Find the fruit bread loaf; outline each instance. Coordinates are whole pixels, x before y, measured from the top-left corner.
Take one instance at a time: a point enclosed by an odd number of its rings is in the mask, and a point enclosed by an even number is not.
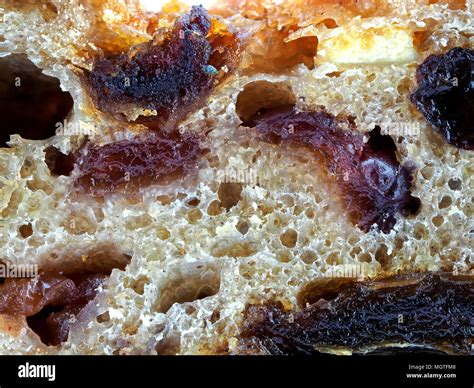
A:
[[[174,1],[102,0],[0,0],[0,353],[5,354],[341,354],[415,351],[472,354],[474,315],[474,49],[473,1],[469,0],[224,0],[195,5]]]

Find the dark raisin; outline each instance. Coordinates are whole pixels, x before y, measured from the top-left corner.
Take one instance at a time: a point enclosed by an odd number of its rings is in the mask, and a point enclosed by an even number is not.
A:
[[[419,274],[415,275],[400,275],[385,279],[360,282],[349,280],[330,279],[324,283],[324,291],[318,285],[303,289],[304,297],[300,301],[301,309],[286,311],[280,303],[269,303],[262,305],[251,305],[246,308],[241,333],[240,349],[246,353],[297,354],[313,354],[322,349],[345,347],[357,352],[392,343],[438,349],[453,354],[470,354],[473,337],[472,328],[474,321],[474,283],[471,276],[454,276],[447,274]]]
[[[77,158],[79,173],[74,184],[83,191],[95,195],[100,195],[120,191],[131,194],[141,188],[153,185],[166,185],[177,179],[188,175],[195,166],[200,150],[198,139],[191,135],[182,134],[177,131],[166,133],[157,133],[145,139],[139,139],[125,140],[108,144],[102,146],[90,143],[85,146]]]
[[[342,129],[337,119],[327,112],[297,112],[291,107],[273,109],[256,116],[254,120],[246,125],[255,127],[263,140],[274,143],[290,142],[295,146],[305,146],[311,150],[328,174],[336,183],[344,203],[353,220],[362,230],[367,231],[374,225],[387,234],[396,223],[396,214],[400,213],[405,216],[416,213],[421,205],[419,199],[411,196],[411,170],[400,165],[395,155],[396,147],[391,137],[382,135],[378,127],[367,135],[368,141],[364,141],[364,135],[360,132]]]
[[[418,67],[417,72],[418,89],[411,96],[411,101],[430,123],[442,133],[448,143],[462,149],[474,150],[474,51],[458,47],[440,55],[431,55]]]
[[[120,107],[129,104],[140,108],[158,112],[155,116],[141,117],[137,120],[155,130],[171,127],[202,102],[210,93],[217,79],[218,71],[235,60],[238,43],[237,37],[223,27],[216,31],[212,24],[219,23],[211,18],[203,7],[192,7],[190,13],[177,20],[171,31],[163,37],[157,37],[153,40],[131,48],[128,53],[120,53],[96,59],[88,78],[90,88],[100,109],[110,113],[116,113]]]

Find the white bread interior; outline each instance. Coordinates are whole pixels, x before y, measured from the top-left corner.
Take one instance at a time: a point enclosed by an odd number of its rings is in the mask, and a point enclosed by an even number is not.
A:
[[[257,32],[267,22],[285,24],[285,16],[301,22],[287,40],[315,35],[321,43],[340,32],[355,33],[377,27],[382,33],[396,26],[419,38],[414,44],[415,55],[397,63],[334,63],[317,54],[313,70],[302,64],[275,73],[263,72],[251,65],[265,49],[265,43],[251,37],[237,73],[218,85],[204,106],[180,124],[186,131],[205,131],[210,152],[202,162],[195,182],[185,187],[145,188],[132,200],[116,194],[103,203],[85,199],[79,200],[71,193],[73,176],[53,177],[46,164],[44,150],[51,144],[66,153],[80,143],[81,136],[56,136],[44,141],[31,141],[12,135],[11,148],[0,148],[0,259],[39,264],[41,268],[95,265],[116,266],[116,261],[127,264],[124,270],[115,269],[99,293],[77,318],[67,342],[57,347],[46,347],[22,320],[0,315],[0,354],[193,354],[238,352],[236,341],[245,304],[275,299],[296,305],[296,295],[304,284],[338,268],[358,267],[368,276],[407,271],[457,270],[464,273],[474,273],[473,239],[474,223],[474,153],[449,146],[412,106],[407,96],[416,88],[415,69],[430,53],[440,53],[457,46],[474,47],[473,9],[470,1],[457,7],[420,0],[405,10],[387,2],[373,14],[371,8],[359,18],[336,9],[332,18],[339,27],[330,29],[317,17],[309,18],[298,0],[291,7],[293,15],[287,16],[286,6],[264,1],[256,8],[236,2],[220,13],[237,28]],[[274,105],[276,100],[296,103],[298,107],[312,109],[323,106],[334,115],[353,116],[360,131],[399,122],[421,130],[418,136],[395,137],[400,162],[416,167],[412,193],[423,202],[419,215],[407,218],[401,216],[389,235],[374,231],[365,233],[348,221],[346,211],[332,199],[331,190],[308,155],[295,155],[290,151],[257,141],[251,129],[241,126],[242,118],[255,112],[256,108]],[[125,47],[152,39],[138,22],[131,25],[134,13],[140,13],[138,3],[124,0],[82,0],[4,1],[0,1],[0,68],[10,54],[23,54],[47,75],[57,78],[63,90],[70,93],[75,104],[68,118],[69,124],[94,123],[94,141],[102,143],[134,134],[132,129],[97,111],[81,80],[81,69],[90,69],[94,56],[100,55],[107,40]],[[223,183],[225,174],[249,172],[243,184]],[[21,237],[19,227],[31,223],[32,235],[26,238]],[[259,16],[266,7],[266,19]],[[317,10],[318,0],[310,6]]]

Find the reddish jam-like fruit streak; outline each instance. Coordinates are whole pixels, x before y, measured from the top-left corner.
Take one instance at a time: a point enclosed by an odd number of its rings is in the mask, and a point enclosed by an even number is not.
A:
[[[190,173],[196,164],[197,158],[200,152],[200,146],[197,138],[190,135],[183,135],[177,132],[163,134],[157,134],[146,139],[125,140],[100,146],[92,143],[85,146],[77,160],[80,173],[75,182],[76,186],[93,195],[100,195],[120,191],[130,193],[151,185],[165,185]]]
[[[171,127],[204,100],[212,90],[219,70],[225,66],[232,67],[236,59],[239,44],[237,37],[222,27],[217,29],[212,26],[219,23],[211,18],[203,7],[192,7],[190,13],[177,20],[172,30],[163,38],[159,36],[152,41],[131,48],[128,53],[115,54],[108,57],[96,59],[89,77],[89,84],[100,109],[114,114],[117,110],[117,104],[131,104],[143,109],[156,110],[158,115],[138,120],[155,129],[160,129],[166,124]]]
[[[7,314],[26,317],[30,328],[37,333],[46,345],[57,345],[67,340],[71,325],[75,317],[95,296],[98,288],[108,276],[101,274],[83,274],[67,276],[63,274],[54,272],[42,272],[35,278],[30,279],[24,278],[20,279],[8,278],[0,286],[0,314]]]
[[[405,275],[375,281],[359,282],[347,279],[344,283],[333,279],[325,285],[322,293],[318,295],[304,295],[310,302],[303,305],[300,311],[286,311],[280,303],[270,303],[262,305],[251,305],[247,307],[241,333],[241,350],[247,353],[295,354],[315,354],[322,348],[341,347],[350,348],[356,352],[368,347],[399,343],[405,345],[422,346],[429,349],[433,347],[445,352],[457,354],[469,354],[474,336],[472,329],[474,322],[474,285],[472,277],[437,274]]]
[[[420,205],[419,199],[411,196],[410,188],[411,174],[409,170],[399,164],[395,155],[396,147],[390,136],[382,136],[378,127],[368,135],[368,141],[364,143],[364,135],[358,132],[341,129],[335,117],[327,112],[296,112],[293,107],[275,109],[259,115],[247,125],[254,126],[264,141],[275,143],[290,142],[295,145],[305,146],[312,150],[329,174],[337,183],[341,196],[350,215],[363,231],[368,231],[375,223],[381,231],[388,233],[396,223],[396,214],[400,213],[405,216],[416,213]]]
[[[457,47],[442,55],[431,55],[418,67],[417,72],[418,89],[411,96],[411,101],[423,114],[427,120],[443,134],[447,142],[461,149],[474,150],[474,50]]]

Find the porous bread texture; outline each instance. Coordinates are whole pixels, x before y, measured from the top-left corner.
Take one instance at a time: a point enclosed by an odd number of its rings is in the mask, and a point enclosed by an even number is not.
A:
[[[101,202],[75,196],[71,191],[73,176],[53,177],[45,162],[45,149],[52,144],[66,153],[82,140],[75,136],[57,136],[44,141],[29,141],[13,135],[10,149],[0,149],[0,233],[1,259],[58,268],[101,264],[115,268],[95,299],[78,316],[67,342],[58,347],[45,347],[22,320],[0,315],[0,354],[199,354],[237,352],[236,341],[245,304],[277,299],[289,306],[296,305],[296,296],[305,283],[336,270],[361,272],[369,277],[401,271],[452,270],[473,274],[474,154],[448,145],[411,106],[407,96],[415,87],[415,67],[431,52],[442,52],[458,45],[473,47],[472,15],[468,7],[458,11],[441,4],[419,4],[402,14],[393,9],[389,16],[366,17],[348,21],[355,29],[374,22],[383,25],[401,24],[421,34],[417,63],[374,65],[349,65],[317,63],[313,71],[301,64],[282,74],[247,73],[243,76],[232,76],[215,90],[204,107],[181,123],[183,129],[209,132],[206,141],[210,151],[203,159],[196,180],[186,186],[141,189],[138,197],[128,199],[117,194]],[[241,126],[241,119],[257,100],[261,107],[276,105],[275,94],[285,102],[296,101],[298,108],[323,108],[335,115],[352,116],[362,132],[377,126],[405,124],[409,128],[420,128],[418,136],[395,136],[400,162],[416,167],[412,193],[423,201],[419,215],[408,218],[401,217],[389,235],[373,231],[365,233],[347,221],[346,210],[334,200],[333,190],[308,153],[295,154],[290,150],[258,142],[252,129]],[[60,79],[61,87],[72,95],[75,104],[68,120],[71,124],[92,123],[98,143],[110,141],[110,126],[124,138],[133,133],[127,124],[120,124],[94,109],[77,67],[90,68],[93,56],[102,50],[89,41],[95,26],[107,34],[125,34],[131,43],[146,39],[142,28],[132,28],[118,21],[105,26],[92,15],[114,15],[103,9],[114,9],[120,17],[127,5],[119,1],[71,1],[35,2],[54,5],[58,13],[47,16],[34,3],[31,9],[19,8],[9,2],[0,9],[0,58],[12,53],[24,54],[47,74]],[[300,36],[324,35],[324,27],[308,24]],[[235,25],[255,27],[256,20],[248,21],[240,14],[229,17]],[[18,229],[31,223],[32,234],[24,239]],[[274,17],[278,7],[267,5]],[[115,261],[128,265],[122,271]]]

